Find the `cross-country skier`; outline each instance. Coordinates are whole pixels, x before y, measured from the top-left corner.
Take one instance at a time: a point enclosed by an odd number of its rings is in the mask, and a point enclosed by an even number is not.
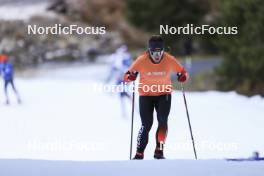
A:
[[[123,76],[124,70],[126,71],[131,63],[131,56],[126,45],[122,45],[117,49],[116,50],[113,54],[111,54],[110,58],[112,61],[112,62],[109,75],[106,80],[105,82],[108,83],[113,77],[117,77],[117,78],[122,80],[123,82]]]
[[[264,157],[260,157],[260,153],[257,151],[255,151],[251,157],[247,158],[229,158],[225,160],[230,161],[240,161],[238,162],[245,161],[264,161]]]
[[[128,51],[128,49],[126,45],[121,45],[116,51],[116,52],[111,55],[111,58],[113,61],[109,75],[110,76],[106,79],[106,83],[107,83],[112,80],[111,79],[115,78],[115,84],[120,86],[124,86],[123,74],[129,67],[132,61],[132,59],[131,55]],[[122,113],[122,116],[125,117],[126,115],[125,99],[128,98],[130,98],[130,94],[126,91],[124,89],[117,93],[119,93],[120,100]]]
[[[168,124],[167,126],[168,117],[170,112],[171,104],[171,99],[172,85],[170,76],[173,73],[177,74],[179,82],[185,82],[188,77],[186,70],[182,67],[175,57],[164,51],[164,43],[163,39],[159,36],[152,36],[148,43],[148,50],[137,58],[126,73],[123,79],[128,82],[135,81],[137,77],[137,73],[139,73],[140,78],[138,86],[139,98],[139,103],[140,113],[142,125],[139,131],[137,141],[137,150],[134,159],[144,159],[144,151],[148,143],[148,138],[153,122],[153,113],[155,108],[157,113],[158,127],[156,134],[156,148],[154,154],[154,159],[165,159],[163,152],[165,142],[167,134]]]
[[[21,100],[16,88],[14,84],[14,78],[13,80],[14,74],[13,65],[9,62],[7,57],[5,53],[3,54],[2,52],[1,59],[1,69],[0,71],[4,81],[4,90],[6,98],[6,104],[8,105],[10,103],[8,93],[8,86],[11,85],[14,92],[15,92],[17,99],[18,103],[21,103]]]

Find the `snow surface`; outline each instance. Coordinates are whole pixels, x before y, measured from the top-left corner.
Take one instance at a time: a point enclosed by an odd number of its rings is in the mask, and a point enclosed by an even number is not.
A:
[[[0,160],[0,175],[3,176],[70,176],[85,176],[89,175],[96,176],[106,175],[135,176],[158,176],[162,175],[171,176],[179,175],[190,176],[257,176],[263,176],[264,167],[263,162],[229,162],[218,160],[202,160],[198,161],[188,160],[174,160],[152,161],[115,161],[111,162],[101,161],[94,162],[50,161],[21,160],[20,160]]]
[[[102,83],[108,72],[107,65],[84,65],[55,69],[46,71],[42,70],[41,74],[31,78],[19,77],[15,80],[23,101],[22,105],[16,104],[15,97],[12,97],[11,106],[0,105],[0,158],[7,159],[33,159],[90,161],[129,160],[130,130],[130,99],[126,103],[127,116],[122,116],[119,98],[117,94],[102,92],[96,92],[91,89],[95,83]],[[188,102],[193,131],[199,159],[218,159],[238,157],[248,157],[253,151],[258,150],[262,155],[264,152],[264,142],[262,137],[264,133],[263,122],[264,99],[259,96],[255,96],[250,98],[239,95],[234,92],[225,93],[213,91],[207,92],[187,92],[186,97]],[[172,107],[169,119],[169,128],[168,137],[166,142],[165,155],[168,159],[193,159],[193,153],[185,110],[182,95],[180,91],[173,92]],[[145,159],[152,159],[155,143],[155,134],[157,123],[155,118],[145,155]],[[136,135],[140,127],[140,119],[137,106],[135,116],[133,154],[135,150]],[[146,163],[146,167],[155,167],[160,162]],[[166,161],[171,167],[179,162]],[[121,162],[108,163],[116,168]],[[131,166],[127,162],[123,162],[126,167],[133,167],[134,162]],[[1,92],[0,101],[4,103],[4,96]],[[225,163],[220,162],[219,171]],[[20,167],[19,161],[13,161]],[[32,161],[25,161],[25,165]],[[228,168],[237,164],[230,164]],[[108,166],[103,161],[101,164]],[[103,172],[99,169],[98,173]],[[43,161],[44,166],[39,167],[46,167]]]

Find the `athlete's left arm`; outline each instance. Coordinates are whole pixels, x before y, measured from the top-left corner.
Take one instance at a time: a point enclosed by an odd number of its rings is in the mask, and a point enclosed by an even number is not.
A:
[[[183,66],[179,63],[175,57],[172,57],[171,59],[172,71],[177,74],[178,78],[178,79],[179,82],[183,82],[187,81],[189,77],[187,72]]]

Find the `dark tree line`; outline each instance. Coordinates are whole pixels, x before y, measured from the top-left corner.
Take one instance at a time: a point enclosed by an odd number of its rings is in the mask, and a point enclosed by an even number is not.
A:
[[[173,36],[164,36],[168,44],[178,53],[185,54],[180,51],[186,40],[194,40],[200,47],[204,47],[206,53],[210,53],[221,54],[224,58],[223,64],[216,70],[219,79],[218,84],[218,88],[225,91],[234,90],[240,93],[248,95],[260,94],[264,96],[264,36],[263,32],[264,28],[264,0],[217,0],[213,1],[205,0],[188,0],[184,1],[180,0],[155,0],[151,1],[147,0],[127,0],[127,16],[130,22],[142,29],[151,33],[159,33],[159,24],[166,24],[176,26],[180,26],[189,23],[197,25],[202,24],[207,24],[225,26],[237,26],[239,31],[237,35],[199,36]]]

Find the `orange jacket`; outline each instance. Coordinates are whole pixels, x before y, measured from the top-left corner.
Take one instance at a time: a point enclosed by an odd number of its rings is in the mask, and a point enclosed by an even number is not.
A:
[[[145,52],[145,53],[138,57],[133,63],[130,67],[129,70],[131,72],[138,72],[140,76],[140,78],[138,86],[138,91],[140,96],[157,96],[166,94],[170,94],[172,92],[172,88],[171,75],[172,73],[185,72],[187,72],[185,70],[177,60],[175,57],[166,52],[164,52],[163,57],[160,63],[156,64],[151,61],[150,57],[148,52]],[[128,82],[129,81],[127,76],[125,76],[124,81]]]

